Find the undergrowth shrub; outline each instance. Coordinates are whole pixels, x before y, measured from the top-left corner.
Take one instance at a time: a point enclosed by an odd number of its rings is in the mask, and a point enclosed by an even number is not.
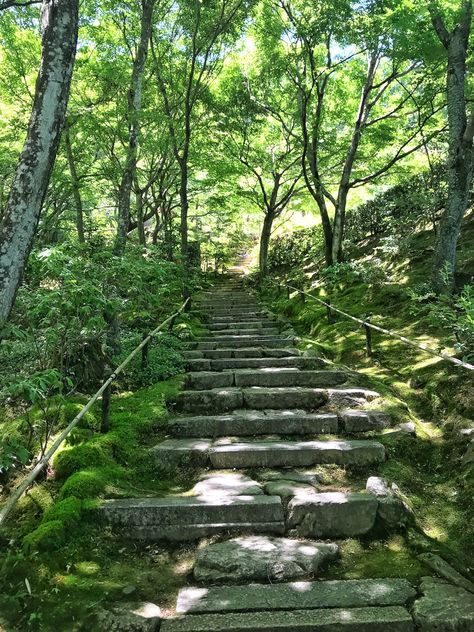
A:
[[[368,237],[372,237],[386,233],[399,236],[409,236],[417,229],[430,225],[436,233],[440,213],[445,206],[447,195],[446,169],[444,164],[440,163],[433,166],[432,170],[423,172],[407,179],[377,195],[372,199],[360,205],[348,213],[346,227],[346,238],[350,241],[356,243]]]
[[[411,312],[415,315],[424,315],[433,326],[443,329],[447,332],[448,344],[452,344],[463,359],[470,362],[474,360],[474,288],[469,285],[465,286],[459,295],[453,297],[448,295],[436,295],[428,284],[423,284],[407,290],[412,302]]]
[[[181,352],[182,345],[180,340],[177,336],[160,332],[149,346],[148,361],[145,367],[141,367],[141,355],[138,354],[120,377],[120,383],[124,388],[133,389],[150,385],[169,378],[184,371],[185,365],[184,357]],[[121,353],[114,358],[114,365],[119,365],[141,341],[141,335],[130,331],[127,336],[122,339]]]
[[[322,228],[318,226],[294,231],[286,235],[278,237],[272,240],[268,260],[269,269],[274,269],[279,267],[292,269],[303,264],[306,261],[316,262],[320,259],[324,251],[324,242]]]
[[[328,288],[332,288],[336,286],[349,286],[361,282],[371,286],[378,287],[388,280],[387,274],[382,265],[381,260],[374,258],[367,261],[355,261],[338,263],[323,269],[320,274],[321,279]]]

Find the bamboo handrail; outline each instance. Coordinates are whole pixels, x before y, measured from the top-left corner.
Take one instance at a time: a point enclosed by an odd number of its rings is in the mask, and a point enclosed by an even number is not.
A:
[[[278,287],[282,285],[291,290],[297,292],[301,295],[304,295],[321,304],[330,310],[342,315],[361,325],[366,329],[374,330],[397,339],[405,344],[423,351],[433,356],[435,356],[468,370],[474,370],[474,365],[460,360],[449,355],[435,350],[421,343],[417,343],[394,331],[386,329],[364,320],[351,315],[337,308],[332,304],[316,297],[300,289],[285,283],[281,283],[271,280],[270,282]]]
[[[178,316],[184,311],[191,299],[188,297],[179,310],[170,316],[152,331],[127,357],[114,371],[65,429],[60,434],[55,440],[52,445],[45,453],[28,475],[12,493],[3,507],[0,512],[0,527],[5,523],[8,516],[15,505],[24,493],[31,485],[50,460],[62,443],[74,428],[100,397],[126,367],[130,362],[145,346],[149,344],[153,337],[166,326],[175,321]]]

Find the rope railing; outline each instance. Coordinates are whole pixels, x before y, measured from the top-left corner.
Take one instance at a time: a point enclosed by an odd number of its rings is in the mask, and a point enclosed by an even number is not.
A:
[[[8,516],[25,491],[30,487],[40,473],[46,466],[63,442],[100,397],[103,396],[107,403],[106,410],[102,406],[102,431],[107,424],[104,424],[104,418],[108,416],[108,407],[110,400],[110,396],[111,386],[114,381],[127,366],[136,355],[142,351],[142,359],[147,356],[147,351],[150,343],[155,336],[166,327],[172,328],[177,318],[184,312],[192,298],[188,298],[179,309],[179,310],[170,316],[145,337],[142,341],[110,375],[104,382],[97,392],[91,397],[87,403],[70,423],[59,435],[28,475],[16,488],[12,493],[3,507],[0,512],[0,527],[5,523]]]
[[[326,307],[328,312],[328,321],[332,323],[332,312],[337,313],[359,324],[364,327],[366,333],[367,347],[367,352],[370,357],[372,354],[372,348],[371,331],[373,330],[384,334],[399,340],[407,345],[418,349],[430,355],[438,357],[455,365],[471,371],[474,370],[474,365],[468,363],[436,350],[424,344],[415,342],[403,336],[397,332],[383,328],[372,323],[368,320],[364,320],[351,315],[336,307],[329,301],[325,301],[316,297],[309,293],[288,284],[271,280],[270,282],[279,288],[283,285],[287,289],[300,294],[300,296],[306,296]]]

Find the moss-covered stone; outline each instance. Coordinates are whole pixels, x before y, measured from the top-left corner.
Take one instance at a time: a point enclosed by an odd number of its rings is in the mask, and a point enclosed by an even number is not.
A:
[[[54,460],[53,464],[56,475],[61,478],[65,478],[79,471],[92,467],[100,467],[112,464],[112,458],[103,445],[91,442],[84,444],[80,444],[61,451]]]
[[[53,520],[42,524],[32,532],[27,535],[23,540],[23,544],[25,552],[30,553],[37,551],[47,551],[59,549],[63,545],[65,538],[65,530],[63,522],[59,520]]]
[[[62,522],[65,528],[73,526],[79,522],[81,517],[82,505],[81,500],[72,495],[54,504],[45,514],[42,522],[58,521]]]

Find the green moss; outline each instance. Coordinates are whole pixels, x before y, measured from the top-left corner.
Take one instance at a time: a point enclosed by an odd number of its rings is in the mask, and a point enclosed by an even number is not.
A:
[[[78,415],[86,403],[86,399],[77,402],[69,401],[64,404],[62,411],[62,417],[64,425],[67,425],[72,422],[74,418]],[[95,415],[89,410],[81,419],[78,425],[79,428],[97,430],[100,424]]]
[[[106,488],[108,484],[117,479],[121,474],[120,468],[113,467],[107,467],[84,470],[76,473],[69,477],[61,489],[60,496],[62,498],[74,497],[81,500],[96,497],[102,494]]]
[[[53,464],[56,475],[61,478],[65,478],[81,470],[96,467],[110,465],[112,461],[111,455],[100,442],[94,442],[93,440],[86,444],[80,444],[64,450],[59,453],[54,460]]]
[[[25,552],[30,553],[37,551],[41,551],[41,552],[59,549],[63,544],[65,540],[65,530],[63,522],[58,519],[42,524],[32,532],[23,538],[23,544]]]
[[[356,540],[346,540],[340,544],[340,557],[337,563],[329,567],[325,575],[326,579],[357,579],[372,578],[403,577],[414,582],[431,573],[420,563],[415,554],[401,535],[396,535],[383,542],[379,541],[371,542]]]
[[[44,512],[52,506],[54,501],[50,491],[45,485],[42,484],[34,486],[24,497],[27,500],[32,500],[34,504]]]
[[[71,495],[53,505],[44,515],[43,522],[58,521],[62,522],[66,529],[77,524],[81,520],[82,505],[81,500]]]

